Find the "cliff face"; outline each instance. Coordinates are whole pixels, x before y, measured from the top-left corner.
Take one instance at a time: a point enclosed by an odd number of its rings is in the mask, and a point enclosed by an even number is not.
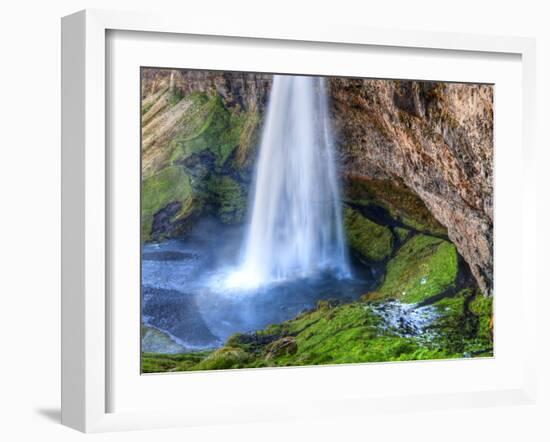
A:
[[[239,118],[249,118],[248,124],[241,128],[241,140],[227,149],[232,151],[236,147],[240,148],[239,156],[242,162],[247,157],[252,157],[252,152],[244,152],[248,148],[253,149],[257,144],[243,138],[251,138],[259,123],[259,117],[266,104],[271,83],[271,75],[263,74],[232,73],[209,71],[154,69],[143,68],[142,73],[142,155],[143,176],[147,176],[163,168],[166,164],[168,155],[173,153],[175,144],[192,139],[208,129],[212,118],[221,116],[222,126],[226,119],[221,113],[225,113],[235,120]],[[213,104],[215,98],[220,106]],[[204,104],[211,100],[210,106]],[[212,145],[207,148],[216,148]]]
[[[268,74],[236,72],[189,70],[179,70],[144,68],[142,72],[142,98],[146,98],[157,93],[170,89],[178,91],[182,97],[192,93],[218,93],[223,99],[227,106],[233,108],[237,107],[243,110],[249,110],[266,105],[272,81],[272,75]]]
[[[492,86],[420,82],[334,78],[329,81],[337,150],[345,177],[344,200],[355,212],[346,211],[352,227],[362,226],[359,215],[390,229],[385,240],[398,244],[399,236],[420,233],[451,240],[469,266],[484,294],[492,294],[492,242],[493,227],[492,202],[493,157],[492,122]],[[196,216],[206,212],[215,213],[224,223],[240,222],[245,218],[247,195],[263,116],[271,83],[271,75],[259,74],[142,69],[142,239],[147,240],[183,234]],[[367,249],[377,248],[380,244],[371,245]]]
[[[172,70],[164,69],[142,69],[142,233],[142,241],[157,240],[167,237],[183,235],[191,226],[194,219],[207,212],[214,215],[227,224],[242,222],[246,213],[247,194],[256,151],[261,120],[271,82],[271,76],[254,74]]]
[[[335,78],[330,81],[334,120],[343,169],[346,173],[365,178],[387,180],[398,186],[404,186],[416,193],[439,222],[447,228],[449,237],[467,262],[481,289],[488,295],[492,292],[493,270],[492,248],[493,244],[493,124],[493,88],[487,85],[450,84],[410,81],[363,80]]]

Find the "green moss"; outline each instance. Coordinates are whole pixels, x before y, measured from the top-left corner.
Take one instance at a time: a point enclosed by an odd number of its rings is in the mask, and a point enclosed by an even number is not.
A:
[[[141,208],[142,217],[141,224],[141,232],[142,240],[149,240],[154,216],[157,212],[173,202],[181,202],[181,208],[173,219],[180,219],[190,213],[193,201],[191,188],[189,178],[182,167],[174,166],[166,168],[142,181]]]
[[[251,165],[255,157],[256,146],[257,146],[259,139],[260,113],[255,110],[251,110],[244,115],[242,121],[239,125],[241,128],[239,139],[238,147],[236,151],[235,163],[236,169],[245,169]]]
[[[247,352],[240,348],[225,347],[215,351],[209,355],[194,367],[195,370],[204,370],[223,369],[240,368],[245,367],[250,361],[252,357]]]
[[[223,355],[227,352],[232,355],[230,362],[223,356],[223,363],[209,364],[207,360],[217,358],[213,355],[192,368],[192,370],[223,368],[312,365],[431,359],[463,356],[459,354],[452,354],[442,349],[425,347],[418,339],[400,337],[394,333],[380,330],[380,317],[374,314],[367,303],[358,302],[332,308],[324,306],[282,324],[277,329],[281,336],[272,335],[273,328],[258,332],[258,342],[264,336],[272,336],[272,340],[256,345],[244,342],[243,335],[235,335],[231,340],[231,346],[221,350]],[[273,351],[273,347],[281,347],[280,342],[287,344],[284,351]]]
[[[205,93],[194,93],[184,98],[190,103],[178,121],[177,130],[172,136],[168,144],[168,148],[171,152],[170,160],[172,163],[181,161],[187,158],[193,154],[198,153],[209,147],[206,142],[210,137],[209,131],[216,128],[210,126],[216,119],[218,112],[220,113],[225,121],[224,109],[219,109],[217,100],[210,99]],[[217,151],[216,146],[213,146],[215,154]]]
[[[142,373],[155,373],[171,371],[182,371],[189,370],[208,356],[212,351],[202,351],[204,352],[199,352],[176,354],[172,355],[170,354],[142,353],[141,364],[141,369]]]
[[[424,235],[416,235],[401,247],[394,258],[389,261],[385,278],[383,284],[378,290],[382,297],[398,299],[407,303],[417,303],[440,293],[454,285],[458,270],[458,257],[455,246],[449,242],[441,239]]]
[[[284,323],[276,330],[284,336],[291,336],[296,345],[291,352],[276,354],[270,353],[270,350],[279,339],[259,347],[247,347],[255,355],[249,366],[283,366],[355,363],[425,359],[432,359],[462,356],[435,348],[428,348],[415,338],[405,338],[380,328],[380,317],[374,314],[368,304],[360,302],[334,307],[322,305],[316,310],[301,315],[295,319]],[[238,345],[239,336],[235,336],[231,345]],[[269,334],[265,329],[266,335],[270,335],[273,330],[272,326]],[[262,337],[262,331],[257,334]],[[269,355],[266,362],[265,355]]]
[[[216,156],[216,167],[222,167],[235,149],[244,143],[252,142],[251,125],[260,118],[256,113],[251,113],[232,111],[225,108],[222,99],[219,95],[209,96],[198,93],[185,98],[192,101],[192,103],[179,125],[180,129],[171,142],[172,149],[171,160],[173,162],[184,159],[195,153],[199,153],[208,150]]]
[[[183,97],[182,91],[178,88],[174,88],[174,90],[170,92],[170,95],[168,99],[169,105],[173,107],[174,106],[178,103],[180,102]]]
[[[265,359],[269,360],[286,355],[294,355],[297,351],[297,347],[296,338],[289,336],[285,336],[267,345]]]
[[[142,183],[142,223],[141,234],[143,242],[150,240],[153,220],[156,213],[172,202],[181,202],[181,208],[173,217],[172,223],[183,220],[190,215],[211,207],[224,223],[236,223],[244,220],[248,193],[238,180],[248,178],[251,153],[256,142],[260,116],[257,110],[244,111],[239,108],[226,108],[223,99],[215,93],[196,92],[183,96],[177,88],[174,92],[164,91],[161,98],[168,103],[149,125],[148,146],[153,146],[143,159],[145,165]],[[153,98],[147,98],[142,105],[154,103]],[[179,227],[170,234],[180,234]],[[155,140],[155,131],[159,134]]]
[[[417,336],[402,336],[384,324],[382,318],[372,310],[377,304],[364,301],[338,305],[329,301],[320,301],[316,309],[302,313],[292,320],[270,326],[251,334],[236,334],[230,337],[224,347],[211,353],[180,355],[163,358],[147,355],[148,370],[155,364],[158,370],[203,370],[354,363],[389,361],[408,361],[413,360],[488,356],[492,355],[492,340],[483,325],[492,315],[489,299],[476,297],[472,300],[471,290],[465,289],[451,297],[443,298],[434,304],[437,313],[428,334],[424,333]]]
[[[206,122],[199,132],[198,135],[185,142],[185,149],[190,152],[199,152],[208,149],[217,155],[217,165],[223,164],[231,151],[236,145],[236,140],[230,134],[230,114],[223,106],[220,98],[216,97],[207,103],[209,110]]]
[[[345,183],[344,191],[345,200],[354,204],[367,207],[372,206],[379,206],[386,210],[391,217],[397,222],[417,231],[440,236],[447,234],[446,228],[436,220],[420,198],[413,192],[403,185],[399,185],[389,180],[372,180],[355,177],[348,177]]]
[[[400,242],[402,242],[406,240],[409,236],[411,232],[409,229],[398,227],[397,227],[393,229],[393,230],[399,239]]]
[[[478,333],[481,338],[490,341],[493,339],[493,297],[491,296],[486,297],[482,293],[478,292],[473,300],[470,304],[470,310],[478,317],[479,323],[479,329]]]
[[[486,298],[479,293],[473,297],[471,289],[463,289],[452,297],[443,299],[434,304],[441,315],[431,327],[438,332],[438,340],[434,342],[434,346],[469,355],[475,355],[492,356],[492,298]]]
[[[441,316],[432,327],[439,332],[439,338],[436,346],[447,348],[459,353],[463,353],[467,340],[475,334],[473,318],[466,315],[465,304],[465,298],[469,292],[464,290],[453,297],[444,299],[434,304]]]
[[[344,225],[350,247],[361,256],[371,261],[380,261],[385,259],[391,254],[393,247],[393,236],[390,229],[379,225],[362,216],[360,213],[346,206],[344,213]]]
[[[242,185],[232,178],[228,176],[214,177],[208,184],[207,189],[209,196],[217,208],[217,214],[221,221],[228,224],[238,223],[244,221],[246,215],[247,197],[246,192],[243,185]]]
[[[155,102],[151,101],[146,104],[142,104],[141,110],[141,114],[142,116],[146,114],[152,107],[155,104],[153,103]]]
[[[362,342],[369,341],[376,336],[378,318],[373,315],[371,311],[360,304],[338,307],[332,311],[328,308],[321,308],[315,314],[303,317],[290,326],[290,331],[298,332],[296,339],[298,347],[297,357],[301,364],[312,364],[352,362],[356,362],[372,360],[370,356],[371,351]],[[290,359],[288,355],[279,360],[284,364],[286,359]]]

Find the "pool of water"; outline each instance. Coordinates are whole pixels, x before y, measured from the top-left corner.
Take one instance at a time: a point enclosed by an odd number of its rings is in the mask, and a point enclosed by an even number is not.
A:
[[[204,220],[194,228],[192,235],[184,239],[173,239],[162,242],[144,245],[142,251],[142,323],[169,336],[171,341],[157,339],[154,344],[154,352],[164,352],[188,351],[220,347],[229,336],[237,332],[249,332],[293,318],[301,312],[313,308],[319,300],[336,299],[345,302],[350,302],[375,287],[380,276],[376,269],[360,265],[354,266],[352,278],[340,279],[329,273],[319,274],[312,277],[292,279],[253,289],[241,289],[227,286],[225,282],[240,261],[240,246],[243,235],[243,228],[227,228],[211,220]],[[143,340],[143,351],[153,351],[149,341]]]

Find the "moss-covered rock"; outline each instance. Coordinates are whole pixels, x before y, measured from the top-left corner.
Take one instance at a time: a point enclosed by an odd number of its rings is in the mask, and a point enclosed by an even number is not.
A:
[[[379,225],[364,217],[357,211],[347,206],[344,210],[344,226],[349,246],[362,258],[375,262],[384,260],[389,257],[392,252],[393,246],[393,235],[389,228]]]
[[[454,286],[458,272],[458,257],[456,249],[452,243],[438,238],[425,235],[416,235],[404,244],[393,258],[388,262],[386,275],[383,283],[377,291],[379,295],[378,298],[392,298],[408,303],[419,303]]]
[[[192,211],[193,203],[193,196],[189,178],[182,167],[178,166],[172,166],[164,169],[142,181],[141,206],[141,238],[145,241],[151,239],[152,227],[155,214],[172,203],[177,203],[178,209],[172,215],[170,221],[175,222],[184,218]]]
[[[371,211],[379,216],[392,218],[386,222],[391,223],[421,232],[428,233],[438,236],[446,236],[447,230],[433,216],[419,197],[403,185],[399,185],[390,180],[375,180],[352,176],[348,176],[345,181],[344,192],[344,197],[347,202],[364,208],[366,212]]]
[[[235,147],[237,143],[235,136],[231,132],[231,114],[224,107],[219,96],[208,99],[204,104],[196,116],[199,120],[196,125],[198,130],[193,133],[186,133],[180,134],[173,139],[174,149],[170,160],[174,161],[184,159],[188,156],[208,149],[216,155],[216,166],[221,166]]]
[[[256,108],[255,108],[245,113],[238,126],[241,128],[237,147],[235,155],[235,160],[234,164],[237,170],[244,171],[250,169],[254,162],[256,152],[256,148],[259,143],[260,127],[260,114]]]
[[[395,227],[393,230],[399,240],[399,242],[403,242],[407,240],[410,236],[411,234],[411,230],[405,228],[399,227]]]
[[[175,162],[184,160],[191,155],[207,150],[213,153],[215,157],[215,167],[219,169],[224,166],[229,157],[238,149],[239,155],[239,165],[247,164],[248,156],[253,149],[251,145],[256,142],[255,134],[259,123],[259,116],[257,112],[239,112],[228,110],[219,95],[209,96],[205,94],[195,93],[189,99],[194,103],[189,108],[185,117],[181,119],[178,130],[171,138],[167,149],[171,151],[170,161]]]
[[[254,154],[260,119],[259,111],[255,108],[245,110],[239,107],[228,107],[220,95],[214,92],[193,91],[185,96],[181,90],[166,87],[145,98],[142,102],[142,215],[141,237],[143,241],[181,235],[188,227],[185,220],[193,215],[198,215],[210,207],[223,223],[236,223],[244,221],[246,211],[247,195],[241,181],[248,179],[251,172],[251,158]]]
[[[269,344],[266,348],[267,353],[265,357],[266,360],[270,360],[282,356],[287,355],[291,355],[295,354],[298,350],[298,346],[295,338],[290,336],[286,336],[275,341]]]
[[[141,337],[142,349],[146,352],[157,352],[161,350],[166,353],[180,353],[186,350],[185,348],[177,343],[166,334],[154,328],[142,325],[141,330]]]
[[[243,222],[246,216],[247,200],[247,195],[244,185],[229,176],[223,176],[219,177],[215,176],[208,184],[207,188],[209,193],[209,197],[216,209],[217,214],[220,220],[226,224],[233,224]]]

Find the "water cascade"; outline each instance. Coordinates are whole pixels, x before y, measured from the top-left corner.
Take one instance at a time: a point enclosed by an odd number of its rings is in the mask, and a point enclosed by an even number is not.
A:
[[[243,256],[240,268],[229,277],[228,284],[238,287],[255,287],[273,282],[313,276],[321,272],[328,271],[342,277],[350,275],[342,223],[339,187],[333,150],[333,144],[324,79],[304,76],[275,76],[272,88],[262,137],[249,214],[249,226],[243,247]]]

